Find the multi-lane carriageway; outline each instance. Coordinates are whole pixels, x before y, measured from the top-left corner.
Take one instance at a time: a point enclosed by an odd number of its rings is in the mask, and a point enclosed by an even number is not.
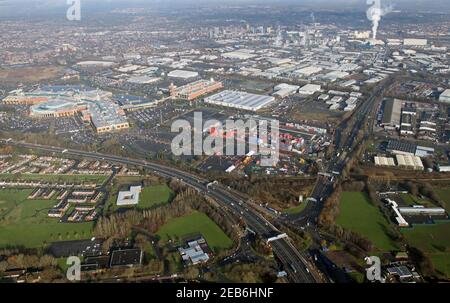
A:
[[[9,139],[7,140],[0,140],[0,143],[55,153],[60,153],[93,159],[109,161],[114,163],[137,166],[150,170],[162,177],[176,179],[212,199],[234,214],[242,218],[249,228],[264,238],[268,238],[280,233],[272,224],[251,207],[247,206],[245,201],[240,198],[229,189],[215,182],[212,183],[202,178],[175,168],[142,160],[138,160],[115,156],[83,151],[43,145],[18,142]],[[283,265],[284,270],[288,273],[289,280],[296,283],[312,283],[319,282],[319,278],[312,274],[313,270],[313,265],[307,261],[306,256],[300,253],[292,244],[288,238],[282,238],[269,242],[275,255]]]

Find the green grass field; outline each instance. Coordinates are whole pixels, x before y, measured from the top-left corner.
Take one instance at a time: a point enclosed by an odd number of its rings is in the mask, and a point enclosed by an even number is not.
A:
[[[167,203],[171,200],[175,193],[165,184],[160,185],[156,185],[144,187],[140,195],[139,203],[136,208],[139,209],[148,209],[156,207],[163,205]],[[107,211],[116,211],[120,208],[133,208],[136,206],[123,207],[119,207],[115,204],[117,203],[118,190],[116,187],[111,193],[108,199],[106,207]]]
[[[57,202],[53,200],[26,200],[27,197],[33,190],[12,190],[0,190],[0,247],[15,246],[23,246],[29,248],[37,248],[54,241],[83,239],[91,237],[92,231],[93,223],[70,224],[71,223],[58,223],[58,219],[48,218],[47,211]]]
[[[446,210],[450,212],[450,189],[435,189],[434,191],[446,205]]]
[[[429,254],[429,256],[431,260],[436,271],[443,275],[448,279],[450,279],[450,253],[432,253],[434,254]]]
[[[450,222],[443,223],[439,223],[434,225],[417,225],[410,229],[401,230],[410,244],[420,249],[429,256],[437,270],[450,278]]]
[[[174,194],[173,192],[167,185],[163,184],[164,185],[157,185],[148,187],[144,187],[141,193],[140,200],[138,208],[142,209],[146,209],[151,208],[165,204],[169,202],[172,198]]]
[[[356,232],[368,238],[378,250],[387,251],[397,249],[397,245],[387,235],[385,231],[389,227],[389,222],[385,219],[380,211],[370,202],[368,197],[366,194],[359,192],[343,192],[341,199],[340,209],[340,213],[337,219],[337,224],[345,228]]]
[[[199,234],[203,235],[211,249],[216,253],[220,250],[230,248],[234,242],[206,215],[204,213],[194,212],[195,213],[178,218],[170,220],[167,224],[163,225],[157,233],[165,243],[170,239],[174,241],[178,241],[182,238],[190,235]]]

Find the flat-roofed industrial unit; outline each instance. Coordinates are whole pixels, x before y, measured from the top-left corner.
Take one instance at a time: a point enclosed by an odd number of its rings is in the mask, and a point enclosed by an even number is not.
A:
[[[421,146],[417,146],[415,155],[422,158],[432,156],[434,155],[435,149],[433,148]]]
[[[83,62],[79,62],[75,65],[83,67],[111,67],[117,64],[115,62],[103,61],[81,61]]]
[[[403,40],[405,46],[426,46],[428,44],[428,40],[426,39],[417,39],[407,38]]]
[[[393,167],[395,166],[395,162],[393,158],[383,157],[376,157],[374,158],[375,164],[376,166],[380,166]]]
[[[450,89],[445,90],[440,96],[439,99],[440,102],[449,103],[450,103]]]
[[[321,90],[321,85],[312,84],[308,84],[300,88],[299,93],[302,95],[312,95],[317,92]]]
[[[397,154],[399,155],[396,155],[397,162],[399,167],[403,167],[412,169],[417,170],[423,170],[424,166],[421,159],[420,158],[416,156],[407,155],[403,155]]]
[[[273,95],[278,97],[283,98],[294,94],[298,91],[300,87],[283,83],[278,85],[274,88],[275,92]]]
[[[293,72],[294,74],[302,76],[310,76],[317,73],[321,72],[323,69],[322,67],[316,66],[306,66],[308,67],[304,67]]]
[[[127,82],[135,84],[149,84],[157,82],[161,80],[162,79],[158,77],[146,76],[148,75],[144,75],[142,76],[138,76],[130,77],[127,81]]]
[[[384,101],[384,109],[381,126],[387,128],[391,128],[395,129],[400,127],[402,108],[402,101],[397,99],[390,99]]]
[[[244,50],[238,50],[222,54],[223,59],[224,58],[238,60],[247,60],[256,57],[252,50],[248,50],[242,49]]]
[[[199,76],[198,72],[189,71],[183,70],[173,70],[175,71],[171,71],[168,75],[169,79],[170,78],[189,79],[198,77]]]
[[[395,140],[390,140],[386,148],[387,151],[392,153],[395,154],[409,155],[414,156],[417,148],[417,146],[413,144],[406,142],[399,141]]]
[[[115,267],[126,266],[131,267],[142,264],[143,254],[142,250],[138,249],[126,249],[124,250],[117,250],[112,252],[110,263],[110,267]]]
[[[399,209],[400,213],[407,215],[419,215],[423,214],[428,215],[445,215],[446,213],[445,209],[436,207],[431,208],[427,208],[422,206],[414,206],[412,207],[400,207]]]
[[[271,103],[275,101],[275,98],[271,96],[252,94],[244,92],[226,90],[212,96],[205,98],[205,102],[211,104],[228,107],[236,108],[251,111],[256,111],[261,109],[267,106]]]
[[[328,73],[320,77],[323,80],[333,82],[339,79],[345,78],[345,77],[349,76],[349,73],[341,71],[337,71],[337,70]]]

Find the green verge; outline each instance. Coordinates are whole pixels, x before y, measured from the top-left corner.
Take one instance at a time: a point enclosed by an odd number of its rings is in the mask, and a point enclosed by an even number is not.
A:
[[[295,207],[289,208],[285,210],[284,209],[284,213],[291,215],[297,214],[302,212],[306,207],[308,202],[307,203],[306,201]]]

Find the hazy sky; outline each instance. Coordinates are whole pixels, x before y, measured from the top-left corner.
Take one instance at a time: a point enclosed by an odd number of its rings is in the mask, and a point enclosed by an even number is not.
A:
[[[354,8],[363,9],[367,7],[366,0],[80,0],[83,7],[99,7],[134,6],[138,5],[151,7],[153,5],[173,6],[187,4],[204,5],[205,3],[224,4],[269,4],[302,5],[310,9],[321,9],[325,8],[332,9],[341,9]],[[24,12],[25,13],[45,11],[51,11],[68,7],[67,0],[0,0],[0,15],[5,15]],[[392,3],[396,9],[404,9],[431,10],[439,11],[450,8],[450,0],[380,0],[384,3]]]

